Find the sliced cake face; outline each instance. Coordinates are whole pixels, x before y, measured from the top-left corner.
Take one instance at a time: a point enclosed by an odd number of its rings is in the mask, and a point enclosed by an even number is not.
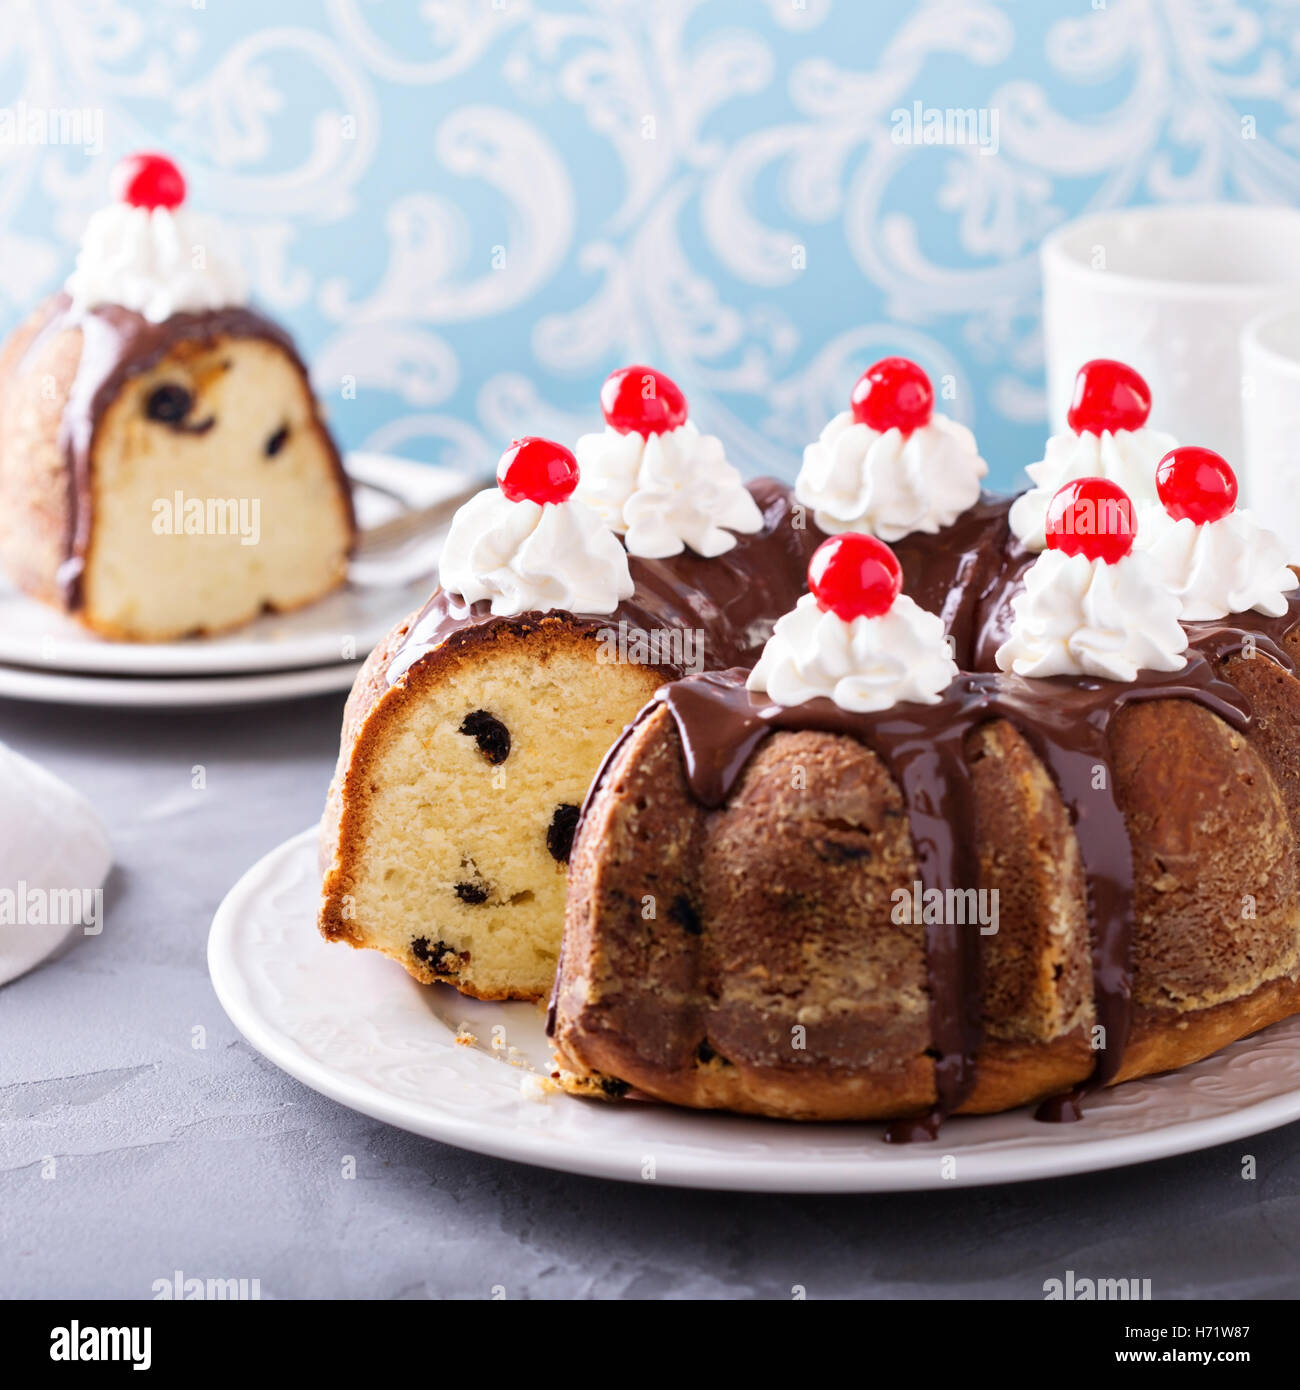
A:
[[[541,998],[549,989],[558,955],[570,844],[582,799],[605,752],[662,678],[656,668],[609,659],[607,637],[633,587],[625,550],[592,509],[574,498],[579,472],[572,452],[550,441],[527,436],[501,456],[497,487],[482,491],[456,514],[440,562],[443,586],[413,622],[401,628],[372,655],[349,702],[340,757],[321,843],[326,870],[320,925],[324,935],[383,950],[424,982],[446,981],[480,998]]]
[[[506,625],[483,630],[480,639],[416,667],[400,686],[385,692],[369,713],[337,787],[345,809],[331,844],[322,923],[325,934],[385,952],[424,982],[445,981],[481,999],[542,998],[551,986],[558,952],[570,843],[582,798],[605,752],[651,693],[659,677],[645,667],[602,664],[594,637],[556,620],[521,633]]]
[[[87,625],[108,635],[147,641],[220,630],[248,622],[266,609],[286,611],[310,602],[343,582],[353,525],[344,479],[299,364],[274,341],[220,336],[180,340],[153,368],[129,379],[99,421],[90,456],[91,527],[81,593]]]

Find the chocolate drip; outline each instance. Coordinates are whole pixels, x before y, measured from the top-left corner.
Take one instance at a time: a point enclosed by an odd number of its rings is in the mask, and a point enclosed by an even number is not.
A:
[[[104,415],[130,378],[152,369],[180,342],[212,343],[222,337],[254,339],[272,343],[290,359],[307,382],[307,372],[287,331],[252,309],[235,306],[199,313],[178,313],[157,324],[119,305],[101,305],[87,310],[74,307],[68,294],[60,293],[48,301],[46,319],[27,348],[23,362],[32,360],[53,335],[78,329],[83,337],[79,361],[61,418],[59,443],[67,462],[69,485],[69,525],[63,562],[57,577],[67,608],[81,607],[85,561],[90,541],[92,493],[91,460],[96,434]],[[351,494],[336,447],[322,424],[321,432],[332,457],[335,471],[351,515]]]
[[[1285,646],[1286,639],[1300,624],[1300,589],[1288,596],[1287,612],[1277,618],[1252,612],[1233,614],[1223,619],[1184,623],[1191,647],[1215,663],[1221,663],[1235,656],[1245,656],[1246,652],[1262,653],[1291,673],[1296,671],[1295,663]]]
[[[996,651],[1009,638],[1013,615],[1011,605],[1013,599],[1023,590],[1025,573],[1038,558],[1038,553],[1027,549],[1011,534],[1008,526],[1004,540],[999,574],[978,601],[972,626],[969,656],[969,670],[991,672],[996,670]]]

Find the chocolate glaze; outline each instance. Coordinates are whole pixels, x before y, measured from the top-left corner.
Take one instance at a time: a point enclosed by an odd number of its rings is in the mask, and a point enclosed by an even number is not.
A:
[[[776,619],[805,591],[807,566],[813,550],[825,538],[806,517],[786,486],[773,479],[760,479],[747,485],[763,514],[763,529],[750,536],[739,536],[733,549],[709,560],[689,551],[663,559],[628,558],[636,592],[609,614],[562,614],[565,622],[593,632],[617,631],[621,622],[640,632],[702,631],[704,669],[754,665]],[[488,601],[468,604],[458,595],[438,589],[417,616],[387,669],[389,685],[445,644],[458,644],[476,630],[498,625],[521,630],[535,628],[545,615],[535,611],[512,617],[492,616]],[[663,662],[666,677],[683,675],[681,666]]]
[[[76,309],[67,293],[59,293],[46,304],[46,316],[27,348],[23,361],[30,361],[52,336],[72,329],[81,332],[82,346],[76,372],[62,413],[59,441],[66,457],[69,486],[69,521],[64,560],[56,577],[66,606],[73,610],[83,605],[82,583],[91,530],[91,462],[96,434],[104,414],[129,379],[156,366],[176,345],[186,340],[210,344],[222,337],[256,339],[272,343],[288,356],[306,381],[308,374],[288,333],[278,325],[250,308],[234,306],[200,313],[179,313],[157,324],[120,305],[103,305],[88,309]],[[350,490],[337,449],[322,421],[321,428],[348,509],[351,528],[355,531]]]
[[[940,616],[953,643],[955,660],[962,669],[995,669],[974,663],[974,653],[983,633],[983,626],[1004,588],[1008,553],[1020,548],[1010,532],[1008,514],[1013,497],[985,493],[978,503],[937,536],[913,533],[891,547],[899,559],[904,575],[904,591],[921,607]]]
[[[681,739],[689,787],[703,806],[722,805],[760,742],[776,730],[810,730],[855,737],[884,760],[903,794],[924,888],[977,888],[973,783],[965,752],[968,736],[989,719],[1006,719],[1023,735],[1050,774],[1072,818],[1087,883],[1095,1016],[1104,1040],[1089,1081],[1039,1107],[1039,1119],[1077,1119],[1083,1096],[1115,1079],[1132,1028],[1132,960],[1135,890],[1130,840],[1115,789],[1109,734],[1115,716],[1127,705],[1155,698],[1193,699],[1241,731],[1250,728],[1252,714],[1247,698],[1220,673],[1223,661],[1248,649],[1294,671],[1282,642],[1300,623],[1300,591],[1279,619],[1243,613],[1217,622],[1189,623],[1189,662],[1179,673],[1142,672],[1131,685],[1069,676],[1033,681],[997,672],[993,658],[1010,622],[1009,602],[1036,556],[1019,545],[1006,526],[1010,499],[985,498],[940,539],[912,535],[896,548],[904,567],[904,588],[919,604],[943,615],[963,673],[934,705],[905,704],[879,714],[852,714],[824,698],[786,709],[744,689],[744,668],[690,677],[662,687],[632,729],[661,706],[669,710]],[[933,1138],[944,1115],[959,1107],[974,1083],[979,1041],[979,937],[957,926],[926,924],[926,952],[937,1100],[930,1114],[890,1126],[888,1139]],[[592,785],[588,804],[627,737],[630,728],[610,751]],[[1106,770],[1104,786],[1095,785],[1098,766]]]

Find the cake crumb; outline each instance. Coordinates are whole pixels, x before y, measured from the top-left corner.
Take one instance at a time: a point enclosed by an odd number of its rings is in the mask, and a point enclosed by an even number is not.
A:
[[[455,1042],[460,1045],[470,1047],[477,1046],[478,1038],[471,1030],[469,1024],[463,1023],[459,1026],[454,1038]]]
[[[550,1094],[558,1092],[560,1088],[548,1077],[537,1073],[529,1072],[520,1077],[520,1090],[524,1098],[538,1102],[546,1100]]]

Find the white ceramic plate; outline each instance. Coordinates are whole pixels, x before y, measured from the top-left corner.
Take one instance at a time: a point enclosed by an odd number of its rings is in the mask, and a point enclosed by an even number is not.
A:
[[[213,921],[208,950],[210,974],[223,1008],[250,1043],[293,1077],[338,1102],[395,1126],[470,1150],[576,1173],[680,1186],[798,1192],[886,1191],[1000,1183],[1109,1168],[1196,1150],[1300,1119],[1300,1019],[1294,1019],[1178,1073],[1128,1084],[1092,1102],[1085,1120],[1073,1125],[1040,1124],[1027,1111],[948,1122],[936,1144],[885,1145],[880,1126],[804,1125],[688,1111],[646,1103],[582,1101],[560,1093],[526,1094],[550,1067],[542,1014],[527,1004],[486,1004],[463,998],[446,986],[422,987],[380,955],[325,943],[314,929],[318,880],[313,829],[266,855],[230,892]],[[478,1041],[468,1046],[454,1040],[463,1023]]]
[[[194,678],[162,677],[147,679],[53,673],[0,665],[0,698],[111,708],[195,708],[264,703],[350,689],[361,663],[349,662],[321,668],[311,668],[261,674]]]
[[[77,672],[119,677],[190,676],[282,671],[291,668],[337,666],[346,654],[363,657],[395,623],[423,601],[433,587],[438,536],[425,549],[405,558],[391,585],[348,585],[320,602],[293,613],[267,615],[229,634],[158,644],[107,642],[52,609],[28,598],[0,577],[0,663],[47,672]],[[380,522],[400,508],[382,492],[392,493],[414,505],[425,505],[450,495],[467,481],[464,474],[382,455],[353,453],[345,461],[351,478],[368,486],[356,490],[357,515],[362,527]]]

